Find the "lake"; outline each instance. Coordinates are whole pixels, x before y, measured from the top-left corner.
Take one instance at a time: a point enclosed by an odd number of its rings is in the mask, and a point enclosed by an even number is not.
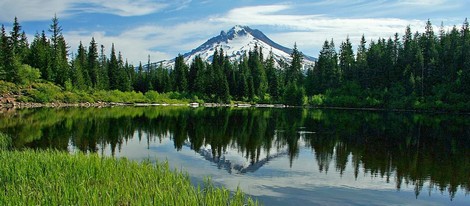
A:
[[[207,176],[217,185],[234,190],[238,187],[266,205],[470,205],[470,115],[418,114],[410,113],[284,108],[222,108],[156,107],[115,107],[111,108],[48,108],[13,110],[3,110],[0,114],[0,131],[12,135],[15,149],[33,148],[40,149],[52,148],[70,152],[98,153],[105,156],[124,157],[135,160],[168,161],[173,168],[187,172],[195,184],[203,182]]]

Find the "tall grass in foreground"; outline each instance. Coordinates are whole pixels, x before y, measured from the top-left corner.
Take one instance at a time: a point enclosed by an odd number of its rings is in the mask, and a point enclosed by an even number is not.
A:
[[[72,154],[54,151],[8,151],[0,150],[0,205],[245,205],[255,205],[259,204],[238,190],[232,195],[228,189],[215,187],[208,182],[203,186],[194,187],[191,183],[188,176],[170,169],[167,163],[155,163],[146,162],[140,163],[124,159],[118,159],[107,157],[99,157],[98,155]]]
[[[10,148],[12,139],[11,138],[11,137],[5,134],[0,132],[0,150],[6,150]]]

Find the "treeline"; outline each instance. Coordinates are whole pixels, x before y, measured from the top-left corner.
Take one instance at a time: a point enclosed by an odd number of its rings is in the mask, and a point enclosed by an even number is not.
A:
[[[313,96],[312,103],[321,104],[323,99],[328,99],[329,103],[344,106],[359,104],[359,106],[388,107],[397,108],[452,109],[459,109],[468,110],[470,106],[470,32],[467,18],[460,29],[455,26],[447,32],[442,25],[436,36],[431,21],[427,21],[424,33],[412,33],[409,25],[401,39],[397,33],[391,38],[371,41],[367,47],[364,35],[354,55],[350,40],[342,41],[337,54],[333,40],[325,42],[316,63],[315,67],[308,70],[305,86],[308,96]]]
[[[162,64],[151,63],[150,56],[146,65],[141,63],[136,67],[126,62],[120,52],[116,53],[114,43],[108,58],[104,46],[100,45],[93,38],[87,47],[80,43],[76,53],[69,55],[69,49],[62,34],[57,17],[53,17],[49,30],[51,36],[46,36],[45,32],[37,33],[30,45],[16,18],[9,36],[2,25],[0,48],[0,80],[22,85],[30,85],[34,82],[43,81],[52,82],[67,90],[85,91],[112,90],[141,92],[156,91],[160,93],[174,92],[194,101],[227,102],[233,101],[281,103],[296,105],[332,106],[419,109],[468,110],[470,102],[470,34],[467,19],[460,29],[455,26],[449,32],[442,27],[436,35],[429,20],[423,33],[413,33],[408,25],[403,38],[396,34],[393,38],[372,40],[368,43],[363,36],[355,54],[349,38],[342,42],[337,53],[333,39],[325,42],[315,65],[306,71],[302,69],[303,54],[294,46],[291,62],[276,62],[271,52],[265,59],[262,49],[256,46],[240,60],[235,62],[230,61],[222,49],[215,49],[211,63],[196,57],[189,66],[182,55],[175,58],[174,68],[164,68]]]
[[[41,80],[51,82],[64,88],[68,87],[80,90],[94,89],[103,90],[115,90],[128,91],[132,90],[132,82],[131,78],[134,72],[133,66],[124,61],[120,51],[117,55],[113,44],[109,58],[107,58],[104,52],[105,50],[103,45],[99,48],[93,37],[87,50],[81,43],[76,54],[76,55],[70,55],[68,46],[65,40],[57,17],[53,17],[49,30],[50,36],[46,35],[45,31],[35,34],[33,41],[29,44],[25,34],[16,17],[14,20],[13,27],[9,35],[7,34],[3,24],[1,30],[0,57],[0,79],[17,84],[29,84]],[[72,60],[67,59],[72,56]]]

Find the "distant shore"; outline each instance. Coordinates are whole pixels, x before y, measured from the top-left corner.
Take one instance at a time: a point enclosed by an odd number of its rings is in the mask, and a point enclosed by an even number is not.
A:
[[[56,108],[79,107],[87,108],[90,107],[95,107],[99,108],[103,107],[126,106],[148,107],[149,106],[162,106],[185,107],[191,107],[195,108],[200,107],[209,107],[207,108],[219,107],[251,108],[295,108],[318,109],[360,111],[379,111],[400,112],[423,113],[446,114],[455,114],[470,115],[470,112],[462,111],[444,111],[411,109],[377,108],[360,108],[350,107],[312,106],[308,105],[302,106],[292,106],[281,104],[262,104],[240,103],[225,104],[221,103],[151,103],[136,103],[114,102],[101,102],[67,103],[62,103],[58,102],[54,103],[42,103],[20,102],[14,102],[12,103],[0,103],[0,109],[16,109],[39,108]]]

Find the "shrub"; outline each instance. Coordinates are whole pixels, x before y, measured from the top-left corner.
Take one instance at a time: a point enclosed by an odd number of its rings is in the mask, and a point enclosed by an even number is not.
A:
[[[62,92],[61,88],[51,83],[36,83],[32,85],[33,89],[27,91],[27,95],[29,95],[32,99],[32,101],[42,103],[48,103],[56,101],[62,101],[66,98]]]
[[[310,100],[309,104],[313,106],[322,106],[324,102],[325,96],[321,94],[319,94],[312,96],[310,99]]]
[[[0,80],[0,95],[9,93],[9,92],[13,91],[18,90],[18,87],[13,83]]]
[[[39,69],[31,67],[32,66],[24,64],[20,66],[18,71],[18,75],[20,83],[24,85],[29,86],[33,83],[37,82],[40,78],[41,74],[39,70]]]

